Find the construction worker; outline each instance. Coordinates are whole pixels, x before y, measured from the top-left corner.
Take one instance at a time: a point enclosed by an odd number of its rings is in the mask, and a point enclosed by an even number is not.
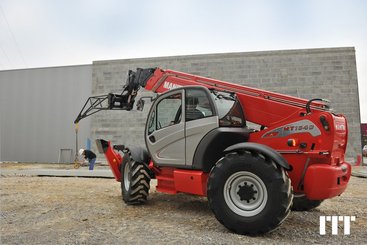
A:
[[[80,149],[79,151],[79,155],[84,157],[84,159],[88,160],[89,164],[89,170],[93,170],[95,162],[96,162],[96,154],[93,152],[89,150]]]

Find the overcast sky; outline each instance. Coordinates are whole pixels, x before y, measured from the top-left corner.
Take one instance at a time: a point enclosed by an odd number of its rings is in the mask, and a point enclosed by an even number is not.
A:
[[[84,0],[0,0],[0,70],[82,64],[90,64],[95,60],[215,53],[334,47],[355,47],[356,51],[359,92],[362,121],[367,123],[367,0],[289,0],[257,1],[241,0],[236,1],[194,0],[104,0],[96,1]]]

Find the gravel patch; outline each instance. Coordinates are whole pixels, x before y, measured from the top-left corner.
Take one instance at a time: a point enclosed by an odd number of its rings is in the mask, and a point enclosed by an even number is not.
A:
[[[126,206],[122,201],[119,183],[112,179],[65,177],[57,177],[1,176],[0,181],[0,244],[152,244],[244,244],[248,243],[265,244],[327,244],[367,244],[367,179],[363,178],[352,177],[346,192],[341,196],[323,202],[321,206],[310,212],[292,212],[283,224],[275,231],[259,236],[253,237],[234,234],[230,232],[216,220],[209,208],[206,198],[183,194],[173,195],[159,193],[152,187],[147,204],[138,206]],[[339,223],[339,235],[331,235],[331,224],[327,223],[327,235],[323,236],[319,235],[319,219],[320,215],[356,215],[356,221],[351,223],[351,235],[343,235],[343,223]]]

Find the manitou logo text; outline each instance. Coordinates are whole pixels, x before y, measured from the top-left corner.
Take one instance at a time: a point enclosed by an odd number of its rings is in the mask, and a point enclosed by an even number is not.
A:
[[[181,87],[183,86],[179,85],[169,82],[164,82],[163,87],[164,88],[170,90]]]
[[[339,221],[343,221],[344,225],[344,235],[350,235],[350,222],[356,220],[356,217],[354,216],[320,216],[320,235],[325,235],[326,233],[326,222],[331,222],[331,229],[332,235],[338,235],[338,225]]]

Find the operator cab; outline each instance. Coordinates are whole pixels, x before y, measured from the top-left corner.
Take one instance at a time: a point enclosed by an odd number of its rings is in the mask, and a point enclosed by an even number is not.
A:
[[[240,103],[234,93],[222,91],[218,91],[213,89],[210,89],[211,95],[215,103],[217,109],[219,120],[219,126],[228,127],[245,127],[246,123],[242,108]]]
[[[235,131],[245,131],[246,124],[240,103],[237,99],[235,94],[227,92],[214,90],[199,86],[189,86],[171,90],[159,96],[154,102],[148,115],[145,133],[145,137],[146,145],[154,163],[159,166],[173,166],[185,168],[193,168],[194,156],[198,146],[206,136],[211,132],[216,131],[220,128],[234,128]],[[241,143],[243,139],[241,135]]]

